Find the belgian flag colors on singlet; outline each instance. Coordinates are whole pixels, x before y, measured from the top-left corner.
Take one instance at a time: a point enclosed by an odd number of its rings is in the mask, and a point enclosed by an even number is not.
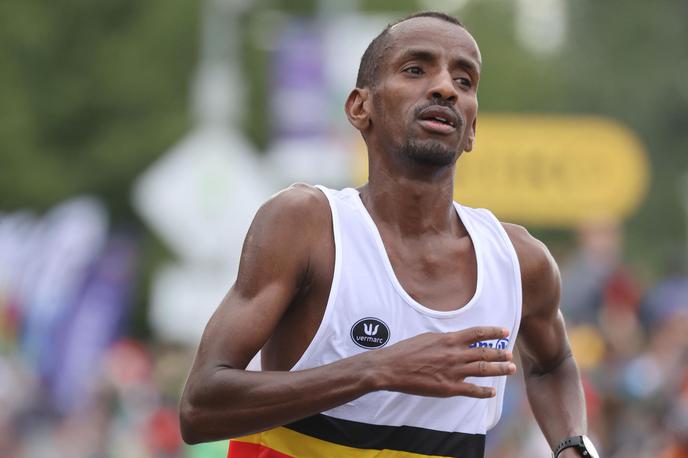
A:
[[[340,457],[363,458],[402,458],[445,457],[482,458],[484,453],[485,436],[481,434],[449,433],[415,427],[403,426],[399,427],[374,425],[338,419],[321,414],[292,423],[286,426],[232,440],[230,444],[229,458],[329,458]]]
[[[475,345],[513,350],[521,314],[521,288],[520,269],[515,251],[501,223],[488,210],[468,208],[455,203],[457,216],[467,229],[475,251],[477,278],[474,296],[465,304],[457,304],[457,310],[440,311],[424,306],[406,292],[396,276],[375,223],[363,204],[356,189],[349,188],[339,191],[318,187],[327,197],[332,213],[335,263],[331,289],[322,321],[310,344],[291,371],[297,371],[321,366],[367,351],[373,351],[426,332],[453,332],[476,326],[499,326],[510,330],[509,338],[482,342]],[[500,418],[506,377],[466,378],[467,382],[495,388],[497,395],[489,400],[464,397],[434,398],[387,391],[373,392],[322,413],[281,427],[230,440],[228,458],[412,458],[429,457],[480,458],[484,456],[485,434]]]

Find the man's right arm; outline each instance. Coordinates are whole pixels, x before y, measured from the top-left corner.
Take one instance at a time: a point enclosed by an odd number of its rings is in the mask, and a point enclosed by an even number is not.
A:
[[[472,342],[504,337],[507,331],[499,328],[474,328],[455,333],[421,335],[382,349],[370,351],[317,368],[291,372],[270,371],[254,372],[245,370],[248,363],[269,338],[307,278],[314,241],[323,235],[323,217],[330,218],[324,196],[314,188],[298,185],[275,196],[258,211],[244,244],[237,280],[210,320],[205,330],[181,399],[180,412],[182,436],[187,443],[195,443],[230,438],[272,428],[336,407],[372,391],[387,390],[430,396],[453,396],[494,397],[493,389],[463,382],[467,376],[507,375],[515,372],[510,353],[503,350],[468,347]]]

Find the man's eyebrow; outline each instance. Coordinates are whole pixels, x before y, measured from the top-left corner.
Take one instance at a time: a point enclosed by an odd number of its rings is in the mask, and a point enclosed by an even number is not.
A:
[[[411,60],[430,61],[436,58],[436,54],[431,51],[424,49],[412,48],[408,48],[403,52],[399,58],[399,60]]]
[[[436,58],[436,54],[430,50],[418,48],[408,48],[399,56],[399,61],[416,60],[427,62],[434,60]],[[452,67],[461,68],[479,76],[481,64],[480,62],[476,62],[471,59],[461,57],[453,60],[452,63]]]
[[[458,58],[453,61],[452,64],[453,67],[457,67],[465,70],[476,75],[480,74],[481,63],[477,61],[477,63],[472,60],[464,58]]]

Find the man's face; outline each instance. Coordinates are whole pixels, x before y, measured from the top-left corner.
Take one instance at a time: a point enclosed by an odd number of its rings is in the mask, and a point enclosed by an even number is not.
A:
[[[389,45],[384,54],[377,77],[377,84],[372,90],[371,133],[385,150],[394,151],[425,165],[443,166],[452,164],[462,152],[471,150],[475,134],[475,122],[478,108],[477,91],[480,73],[481,57],[476,43],[469,33],[459,26],[434,18],[421,17],[399,23],[390,30]]]

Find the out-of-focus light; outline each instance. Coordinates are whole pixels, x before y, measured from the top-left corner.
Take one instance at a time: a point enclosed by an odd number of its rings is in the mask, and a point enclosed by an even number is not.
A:
[[[529,50],[535,53],[544,55],[556,53],[565,43],[567,19],[565,0],[517,0],[515,16],[515,27],[518,40]]]
[[[602,336],[597,328],[589,325],[579,325],[569,330],[569,338],[572,350],[575,357],[580,368],[584,370],[592,369],[600,364],[604,356],[604,342]]]
[[[665,381],[665,375],[658,363],[654,358],[648,355],[644,355],[635,359],[628,364],[623,375],[623,387],[628,395],[641,399],[649,397],[657,392]]]

